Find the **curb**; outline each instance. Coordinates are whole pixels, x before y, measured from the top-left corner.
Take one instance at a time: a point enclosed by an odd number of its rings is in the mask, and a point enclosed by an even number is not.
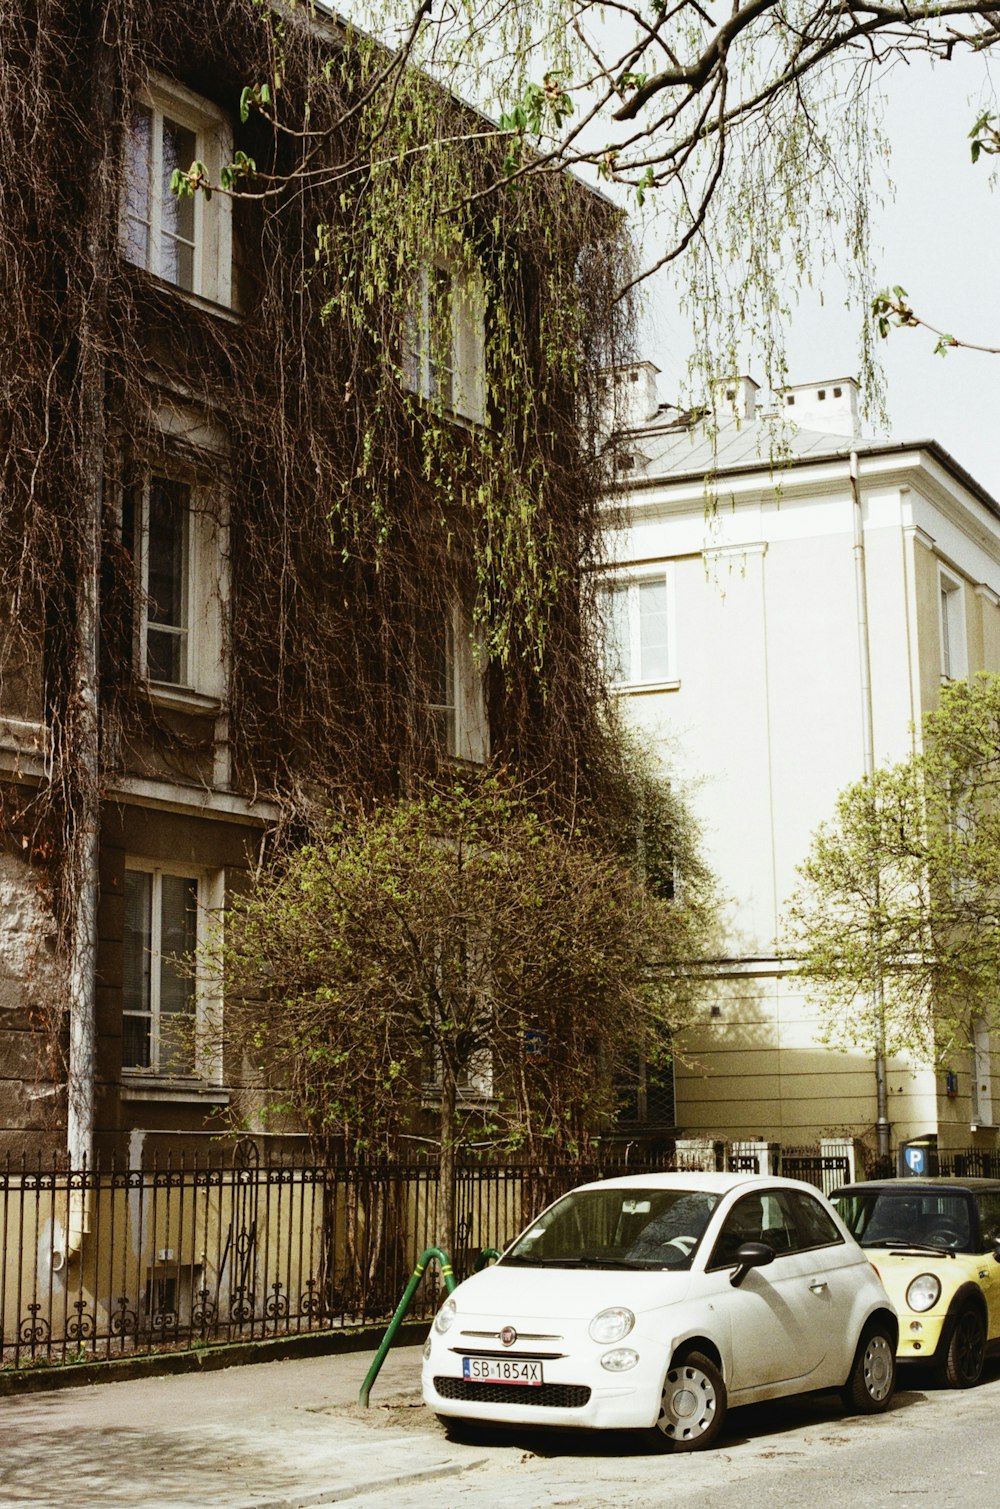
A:
[[[96,1362],[0,1371],[0,1397],[164,1376],[213,1371],[231,1367],[299,1358],[375,1350],[385,1333],[385,1325],[379,1325],[213,1346],[172,1353],[153,1354]],[[400,1326],[395,1340],[404,1345],[419,1344],[425,1338],[429,1321],[409,1321]]]

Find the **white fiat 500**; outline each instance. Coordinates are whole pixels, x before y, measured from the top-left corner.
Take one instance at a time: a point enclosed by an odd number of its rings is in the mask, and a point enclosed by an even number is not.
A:
[[[461,1283],[438,1311],[423,1351],[423,1397],[453,1435],[462,1435],[473,1422],[567,1427],[645,1429],[651,1446],[667,1451],[708,1447],[721,1430],[727,1407],[807,1391],[839,1389],[849,1409],[872,1414],[887,1408],[895,1383],[896,1315],[875,1270],[822,1194],[798,1181],[734,1174],[680,1173],[619,1178],[581,1186],[547,1208],[491,1267]]]

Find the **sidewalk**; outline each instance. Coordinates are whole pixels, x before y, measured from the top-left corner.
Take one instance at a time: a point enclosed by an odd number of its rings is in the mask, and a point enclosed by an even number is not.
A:
[[[404,1490],[428,1483],[428,1502],[449,1503],[447,1479],[476,1465],[476,1452],[449,1445],[419,1402],[420,1348],[411,1346],[391,1352],[374,1387],[368,1411],[357,1408],[357,1393],[374,1353],[366,1352],[281,1361],[202,1374],[149,1378],[0,1399],[0,1509],[118,1509],[296,1509],[324,1505],[398,1486]]]

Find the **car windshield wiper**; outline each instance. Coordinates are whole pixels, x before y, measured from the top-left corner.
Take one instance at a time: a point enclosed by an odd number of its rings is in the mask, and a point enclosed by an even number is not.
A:
[[[513,1264],[554,1268],[618,1269],[635,1270],[649,1266],[645,1264],[639,1264],[622,1259],[600,1257],[582,1256],[542,1258],[511,1255],[502,1260],[507,1264]]]
[[[914,1241],[900,1237],[889,1237],[861,1242],[863,1247],[875,1247],[922,1252],[955,1257],[954,1249],[938,1245]]]

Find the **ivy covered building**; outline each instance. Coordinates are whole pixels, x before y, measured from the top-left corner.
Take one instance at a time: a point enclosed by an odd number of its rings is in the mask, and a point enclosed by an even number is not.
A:
[[[271,16],[252,0],[100,0],[74,7],[24,0],[2,9],[0,161],[0,818],[0,1154],[140,1159],[145,1139],[188,1149],[218,1131],[218,1111],[238,1106],[243,1068],[220,1051],[219,1001],[208,980],[182,965],[260,854],[266,834],[312,806],[393,795],[422,771],[497,757],[567,793],[600,782],[604,745],[578,584],[597,551],[602,480],[589,439],[592,375],[613,360],[623,332],[609,293],[621,228],[601,198],[558,176],[526,180],[517,194],[489,193],[503,153],[467,132],[468,110],[307,6]],[[434,152],[406,152],[414,141],[442,139]]]

